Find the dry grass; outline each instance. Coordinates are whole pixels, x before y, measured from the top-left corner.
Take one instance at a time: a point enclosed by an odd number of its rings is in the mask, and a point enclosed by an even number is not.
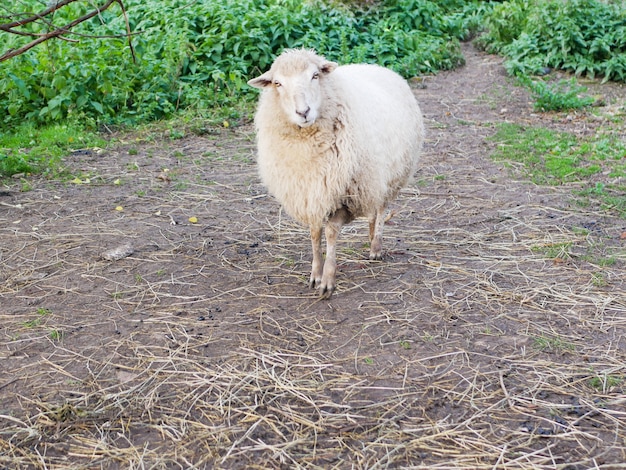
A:
[[[284,216],[256,180],[250,129],[171,142],[144,143],[131,156],[121,144],[104,159],[95,155],[67,162],[100,183],[90,186],[42,182],[30,193],[17,194],[1,208],[0,310],[0,467],[47,469],[86,468],[247,468],[626,469],[626,277],[622,221],[605,214],[568,207],[565,190],[540,188],[511,180],[482,157],[485,126],[442,129],[445,117],[428,114],[432,136],[416,183],[402,193],[386,231],[386,260],[368,261],[364,221],[346,228],[339,242],[339,289],[330,302],[320,301],[306,287],[310,256],[307,232]],[[134,253],[118,260],[102,259],[101,253],[129,243]],[[424,109],[434,110],[433,96],[423,95]]]

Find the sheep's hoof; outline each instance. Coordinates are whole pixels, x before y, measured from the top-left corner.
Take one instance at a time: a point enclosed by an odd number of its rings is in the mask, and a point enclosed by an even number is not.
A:
[[[322,280],[320,279],[311,278],[309,285],[311,289],[319,288],[319,295],[320,299],[329,299],[332,295],[336,287],[332,285],[329,286],[323,285]]]
[[[381,260],[383,259],[383,255],[382,251],[378,252],[370,252],[369,259],[372,260]]]
[[[326,286],[320,288],[320,299],[326,300],[330,299],[334,291],[334,286]]]

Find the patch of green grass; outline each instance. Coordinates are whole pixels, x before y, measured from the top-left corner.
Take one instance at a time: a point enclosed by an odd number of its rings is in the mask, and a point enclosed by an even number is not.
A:
[[[617,259],[615,255],[611,254],[605,254],[599,253],[601,254],[589,254],[583,257],[583,259],[592,263],[600,267],[608,267],[613,266],[617,263]]]
[[[243,163],[252,163],[254,160],[254,156],[248,151],[244,151],[242,152],[238,152],[231,158],[235,161]]]
[[[541,335],[533,338],[533,347],[538,350],[543,351],[550,351],[559,353],[566,352],[571,352],[575,351],[575,346],[571,343],[564,340],[556,336],[552,337]]]
[[[341,252],[345,255],[350,258],[359,258],[361,255],[361,251],[358,249],[354,248],[350,246],[346,246],[346,247],[341,248]]]
[[[63,172],[62,158],[75,150],[88,148],[105,147],[107,142],[95,133],[87,130],[77,124],[65,123],[63,124],[55,124],[43,127],[36,127],[32,124],[24,124],[13,129],[9,132],[0,132],[0,178],[22,173],[42,173],[53,176],[57,176]]]
[[[428,343],[435,341],[437,335],[431,333],[424,330],[423,329],[423,333],[420,335],[417,336],[421,339],[421,340],[425,342],[430,342]]]
[[[498,125],[497,132],[491,139],[498,143],[498,148],[493,155],[494,159],[501,161],[510,161],[522,163],[528,176],[534,183],[557,185],[572,181],[576,181],[602,171],[598,164],[588,164],[580,155],[578,140],[573,134],[551,130],[545,128],[525,127],[515,124],[503,123]]]
[[[611,257],[600,258],[596,260],[596,263],[601,267],[605,267],[614,266],[617,262],[616,258],[611,256]]]
[[[23,326],[27,328],[32,328],[36,327],[40,325],[42,321],[40,318],[36,318],[36,319],[26,321],[22,323]]]
[[[33,185],[32,184],[29,180],[22,178],[21,180],[21,184],[20,191],[23,192],[28,192],[32,190],[33,189]]]
[[[625,378],[623,376],[615,375],[601,375],[603,376],[594,377],[589,379],[588,383],[590,387],[595,389],[599,391],[605,392],[614,387],[620,385],[624,382]]]
[[[185,132],[179,129],[172,129],[170,132],[169,136],[170,140],[177,140],[181,139],[185,137]]]
[[[572,232],[576,235],[582,236],[586,236],[590,233],[589,229],[582,227],[572,227]]]
[[[39,326],[43,323],[44,319],[49,316],[51,312],[48,309],[39,307],[35,312],[37,317],[31,320],[26,321],[22,323],[25,327],[29,328],[33,328]]]
[[[176,191],[183,191],[187,189],[189,185],[186,181],[175,181],[177,182],[173,185],[173,189]]]
[[[51,339],[54,341],[59,341],[63,339],[64,335],[64,333],[60,330],[56,329],[52,329],[49,334],[50,339]]]
[[[589,239],[585,249],[585,253],[580,256],[581,260],[588,262],[602,268],[613,266],[617,263],[617,259],[614,248],[608,247],[601,241],[599,242],[593,242]]]
[[[566,260],[571,258],[571,252],[572,242],[562,242],[560,243],[555,243],[536,245],[531,248],[532,251],[541,254],[547,258],[557,260]]]
[[[599,287],[605,287],[609,284],[607,278],[605,274],[601,272],[593,272],[591,276],[591,281],[594,286]]]
[[[10,176],[22,173],[26,174],[31,173],[36,169],[36,163],[22,154],[9,152],[9,149],[2,149],[0,152],[0,176]]]
[[[280,266],[283,266],[288,268],[292,268],[296,265],[296,261],[293,259],[286,256],[280,255],[276,257],[276,259]]]
[[[117,300],[122,299],[126,294],[125,292],[117,291],[115,292],[113,292],[109,295],[111,295],[112,299]]]
[[[562,185],[573,182],[582,183],[583,189],[579,183],[574,194],[580,198],[580,204],[588,204],[595,200],[605,209],[615,212],[626,218],[626,186],[618,182],[626,176],[626,144],[620,135],[619,128],[607,129],[587,137],[580,137],[568,132],[561,132],[546,128],[528,127],[510,123],[497,124],[496,134],[489,139],[497,143],[497,148],[491,157],[497,161],[515,163],[522,173],[536,184],[547,185]]]
[[[579,196],[578,203],[582,206],[587,206],[593,201],[599,201],[602,208],[608,210],[620,213],[622,217],[626,217],[626,185],[607,184],[601,183],[596,183],[595,186],[590,187],[577,191],[575,195]],[[623,176],[626,175],[626,169],[622,168],[618,168],[616,172]],[[612,172],[609,176],[616,173]]]
[[[573,260],[585,262],[591,264],[598,271],[604,268],[616,266],[622,257],[620,249],[606,244],[604,240],[589,236],[589,230],[574,227],[571,234],[573,237],[566,241],[562,241],[536,244],[530,247],[532,252],[544,258],[552,260],[556,263],[568,262]],[[608,278],[601,272],[593,272],[591,279],[591,283],[597,287],[602,287],[608,285]]]

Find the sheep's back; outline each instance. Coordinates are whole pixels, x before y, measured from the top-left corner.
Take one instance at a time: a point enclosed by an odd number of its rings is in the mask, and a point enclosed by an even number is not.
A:
[[[404,79],[391,70],[374,65],[362,64],[355,64],[338,67],[332,74],[343,102],[353,143],[357,149],[360,175],[355,181],[367,181],[366,192],[367,200],[363,203],[378,205],[389,202],[407,182],[415,169],[423,141],[424,130],[421,112],[412,91]]]

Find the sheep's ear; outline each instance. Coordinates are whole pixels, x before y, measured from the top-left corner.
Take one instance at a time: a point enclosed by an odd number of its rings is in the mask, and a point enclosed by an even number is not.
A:
[[[272,84],[272,79],[268,71],[258,77],[252,79],[247,82],[250,86],[261,89],[266,87]]]
[[[324,61],[320,67],[320,71],[323,73],[328,74],[335,70],[338,66],[338,64],[334,62],[328,61]]]

